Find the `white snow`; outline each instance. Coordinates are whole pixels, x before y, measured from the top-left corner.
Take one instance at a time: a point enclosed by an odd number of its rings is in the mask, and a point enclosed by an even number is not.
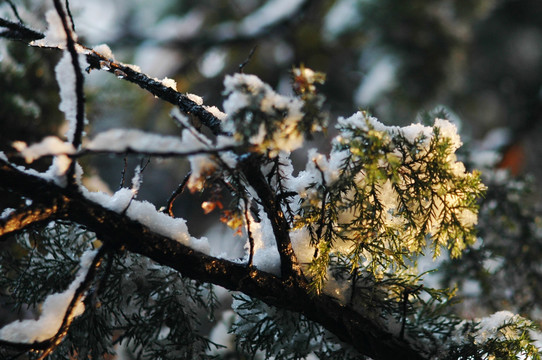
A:
[[[45,36],[44,38],[31,42],[31,46],[32,45],[47,47],[56,47],[63,48],[66,46],[67,36],[62,24],[62,21],[58,14],[56,10],[50,9],[45,14],[48,27],[44,34]],[[77,40],[76,34],[72,32],[72,36],[76,42]],[[68,25],[71,29],[71,22],[69,18],[67,18]]]
[[[56,78],[60,88],[60,95],[61,101],[58,108],[64,113],[69,125],[66,134],[66,136],[69,142],[73,142],[76,125],[77,106],[76,85],[76,77],[71,57],[68,51],[64,51],[63,56],[55,68]],[[87,68],[86,56],[83,54],[79,54],[78,59],[81,70]]]
[[[130,218],[144,225],[154,232],[161,235],[177,241],[186,246],[206,254],[210,252],[208,241],[205,237],[199,239],[190,236],[185,220],[180,218],[173,218],[157,210],[151,202],[135,200],[132,189],[123,188],[114,193],[112,196],[101,192],[90,192],[82,187],[83,194],[90,200],[97,203],[106,208],[118,213],[124,213]]]
[[[258,223],[254,221],[251,214],[249,213],[250,228],[254,241],[254,252],[253,265],[261,270],[280,276],[280,256],[278,252],[276,241],[270,220],[264,210],[262,208],[259,214],[261,221]],[[249,246],[248,241],[245,247],[248,252]]]
[[[304,103],[300,99],[277,94],[269,85],[264,83],[256,75],[236,74],[232,76],[226,76],[224,81],[225,89],[224,93],[228,96],[223,105],[225,111],[228,115],[224,125],[225,130],[234,132],[238,129],[237,138],[245,140],[259,148],[260,152],[264,153],[269,152],[270,157],[276,156],[281,151],[290,152],[302,146],[304,139],[303,133],[299,132],[298,124],[303,117],[302,108]],[[263,112],[269,115],[271,120],[263,120],[257,117],[236,119],[236,114],[245,112]],[[259,127],[252,126],[259,129],[258,133],[253,133],[250,138],[246,140],[245,128],[248,121],[260,121]],[[272,121],[272,125],[267,127],[266,121]],[[270,129],[273,133],[269,134]]]
[[[131,181],[132,185],[131,191],[134,196],[135,197],[138,193],[140,188],[143,181],[141,171],[141,166],[137,165],[134,172],[134,175]]]
[[[484,343],[490,339],[515,339],[519,336],[514,329],[504,326],[516,322],[522,318],[508,311],[500,311],[481,319],[477,331],[474,335],[477,343]]]
[[[185,94],[187,98],[194,102],[198,105],[203,105],[203,98],[195,94],[189,93],[187,93]]]
[[[215,106],[204,106],[204,109],[211,113],[211,114],[217,118],[222,121],[223,120],[227,117],[227,115]]]
[[[428,145],[430,140],[433,136],[434,128],[439,128],[440,137],[449,139],[452,152],[456,151],[462,144],[456,125],[449,121],[444,119],[435,119],[434,126],[427,126],[417,123],[402,127],[396,126],[386,126],[373,117],[369,116],[363,112],[358,112],[348,118],[339,117],[338,121],[338,125],[342,127],[347,127],[360,129],[368,131],[371,127],[376,131],[388,133],[391,137],[399,134],[403,136],[405,140],[412,144],[422,137],[426,138],[422,145]],[[338,140],[348,136],[343,134]]]
[[[10,214],[14,212],[16,210],[13,208],[5,208],[0,215],[0,218],[7,218]]]
[[[159,81],[165,86],[171,88],[176,91],[177,91],[177,84],[175,80],[167,77],[166,77],[161,80],[157,80]]]
[[[24,158],[27,163],[31,163],[38,158],[49,155],[70,155],[75,153],[75,149],[71,143],[65,142],[55,136],[48,136],[43,138],[41,142],[33,144],[29,146],[24,142],[20,141],[15,141],[12,145],[19,153]]]
[[[73,298],[75,292],[84,279],[96,253],[95,249],[84,252],[80,259],[80,268],[75,279],[64,292],[48,295],[42,305],[42,311],[38,320],[18,320],[7,325],[0,329],[0,339],[11,342],[32,343],[38,341],[44,341],[54,336],[60,328],[68,307]],[[81,315],[84,311],[85,307],[81,300],[74,308],[73,317]]]
[[[93,49],[95,52],[103,56],[109,60],[110,60],[114,61],[115,59],[114,55],[110,48],[107,44],[102,44],[95,46]]]
[[[124,152],[128,150],[132,150],[138,152],[145,152],[158,154],[173,153],[181,154],[205,149],[205,144],[197,141],[189,131],[185,129],[182,134],[181,138],[177,137],[150,133],[135,129],[111,129],[97,134],[84,148],[92,151],[101,151]]]
[[[198,68],[201,74],[207,78],[211,78],[217,76],[223,70],[226,63],[225,62],[228,53],[224,49],[220,48],[212,48],[203,55],[201,60],[198,64]]]

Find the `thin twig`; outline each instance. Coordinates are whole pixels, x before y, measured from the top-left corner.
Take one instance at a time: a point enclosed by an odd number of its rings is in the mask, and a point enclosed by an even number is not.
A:
[[[283,183],[283,176],[281,172],[281,164],[278,155],[274,160],[276,163],[276,172],[275,172],[278,190],[277,200],[285,205],[287,213],[289,217],[290,223],[292,225],[294,217],[294,213],[290,205],[290,200],[289,202],[288,198],[296,195],[298,193],[290,191],[286,191],[286,188]],[[268,183],[271,183],[270,179]]]
[[[124,186],[125,182],[125,178],[128,164],[127,163],[127,155],[125,152],[125,155],[123,159],[124,164],[123,169],[121,173],[121,180],[119,185],[119,189],[122,189]]]
[[[325,225],[325,210],[328,193],[329,193],[324,174],[323,170],[321,169],[316,161],[314,161],[316,169],[320,172],[321,177],[322,181],[322,185],[324,186],[324,190],[322,196],[322,205],[320,211],[320,218],[318,222],[318,227],[316,231],[316,238],[317,240],[316,245],[320,242],[320,237],[321,239],[323,229]],[[315,247],[315,251],[313,256],[315,259],[318,255],[318,246]]]
[[[96,284],[88,293],[85,299],[85,306],[93,306],[96,302],[96,298],[103,293],[107,279],[111,272],[114,258],[114,254],[116,249],[108,243],[105,243],[101,246],[106,246],[108,247],[105,252],[107,255],[107,262],[104,270],[102,274],[98,280]]]
[[[355,295],[356,285],[359,276],[358,273],[358,267],[357,264],[353,271],[352,282],[352,288],[350,296],[349,304],[352,306],[354,305],[353,303]]]
[[[161,81],[151,78],[145,74],[135,70],[131,67],[108,58],[85,46],[79,45],[86,51],[87,61],[89,65],[85,71],[89,72],[94,69],[99,70],[106,71],[113,74],[120,73],[124,75],[122,79],[133,83],[146,90],[156,97],[173,104],[177,106],[182,112],[196,116],[201,122],[211,130],[214,135],[232,135],[221,130],[222,121],[207,110],[205,106],[197,104],[185,95],[169,87],[164,85]],[[10,29],[10,31],[0,32],[0,37],[2,37],[30,42],[45,37],[42,33],[36,31],[28,28],[21,24],[17,24],[7,20],[0,18],[0,26]],[[105,60],[109,66],[105,69],[101,65]],[[60,49],[54,46],[50,48]]]
[[[150,164],[151,160],[151,155],[148,155],[148,158],[147,158],[145,163],[143,165],[144,159],[141,159],[140,164],[140,173],[143,173],[147,166]]]
[[[256,49],[257,49],[257,45],[255,45],[250,51],[247,57],[239,66],[239,72],[242,73],[243,73],[244,68],[249,62],[254,54]]]
[[[15,16],[22,25],[23,21],[20,16],[16,7],[11,0],[5,0],[9,5],[11,9]]]
[[[70,8],[69,4],[69,0],[65,0],[65,5],[68,16],[71,22],[72,27],[71,27],[73,32],[75,32],[75,22],[74,22],[72,14]]]
[[[399,339],[403,340],[404,339],[404,335],[406,324],[407,313],[408,303],[408,299],[410,294],[414,294],[418,292],[422,287],[423,289],[423,285],[424,284],[420,285],[415,288],[409,287],[405,287],[404,292],[403,290],[402,309],[402,322],[399,337]]]
[[[171,195],[167,202],[167,204],[165,208],[164,207],[164,211],[172,217],[174,217],[172,210],[173,203],[176,199],[184,190],[189,179],[191,175],[190,171],[185,177],[181,183],[177,188]]]
[[[9,30],[7,30],[0,32],[0,37],[16,40],[24,41],[28,43],[32,41],[41,39],[45,37],[43,34],[27,27],[21,23],[17,23],[4,19],[0,18],[0,26]]]

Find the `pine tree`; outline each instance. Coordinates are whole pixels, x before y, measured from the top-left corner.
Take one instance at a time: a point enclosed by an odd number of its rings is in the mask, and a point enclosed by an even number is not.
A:
[[[466,169],[472,156],[460,153],[462,144],[456,125],[441,111],[429,112],[412,126],[386,126],[365,110],[333,120],[320,89],[327,76],[303,66],[290,70],[291,95],[280,94],[258,77],[241,72],[224,77],[223,112],[196,95],[179,92],[175,80],[150,78],[136,66],[120,63],[106,44],[90,49],[78,41],[68,4],[54,0],[54,9],[47,13],[48,29],[43,35],[22,23],[0,18],[3,37],[29,44],[28,53],[52,50],[61,56],[54,70],[60,91],[60,106],[67,125],[65,136],[30,137],[16,141],[0,155],[0,190],[10,197],[1,205],[0,238],[5,245],[0,256],[0,287],[18,314],[30,308],[38,318],[14,321],[0,328],[0,355],[6,358],[89,358],[120,357],[150,359],[232,358],[322,359],[494,359],[540,359],[535,322],[499,308],[501,301],[484,285],[487,306],[498,313],[476,320],[458,317],[454,283],[469,278],[469,268],[478,266],[480,284],[498,280],[506,284],[514,279],[512,270],[503,277],[484,272],[483,262],[509,251],[504,238],[489,231],[496,212],[502,229],[510,239],[519,234],[536,250],[539,222],[535,208],[517,212],[529,190],[524,182],[513,183],[488,176],[483,185],[480,172]],[[175,136],[142,131],[134,122],[131,129],[111,129],[89,136],[84,132],[93,98],[85,93],[84,80],[99,71],[126,81],[173,105],[169,118],[179,127]],[[153,203],[139,198],[144,178],[149,176],[149,163],[163,158],[190,164],[167,201]],[[88,159],[106,154],[124,159],[120,189],[111,194],[91,191],[84,183]],[[191,221],[174,215],[173,204],[189,197],[208,215],[232,230],[222,243],[190,234]],[[422,272],[417,263],[448,256],[441,268],[450,288],[430,286],[429,278],[440,271]],[[512,289],[520,313],[528,315],[539,298],[539,293],[518,285]],[[516,258],[522,255],[532,288],[537,289],[536,251],[529,257],[518,244],[511,253]],[[213,333],[227,328],[236,344],[218,343]],[[224,288],[232,294],[231,310],[223,311],[224,301]],[[317,138],[327,142],[319,149],[306,150],[310,141]],[[510,195],[497,209],[491,201],[504,193]],[[306,152],[307,162],[303,166],[291,155]],[[480,246],[475,226],[479,221],[484,244]],[[514,268],[516,263],[504,261],[503,268]]]

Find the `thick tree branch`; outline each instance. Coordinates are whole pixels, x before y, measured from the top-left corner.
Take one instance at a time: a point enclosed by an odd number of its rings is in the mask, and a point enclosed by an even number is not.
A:
[[[59,208],[58,204],[54,203],[38,203],[31,206],[22,208],[14,211],[4,218],[0,218],[0,241],[7,238],[8,236],[21,231],[32,225],[36,225],[44,222],[48,222],[55,218]]]
[[[111,246],[125,248],[129,251],[143,255],[163,265],[173,268],[189,278],[222,286],[228,289],[242,292],[274,306],[301,313],[309,319],[322,325],[343,341],[352,345],[361,353],[376,359],[395,359],[398,353],[404,359],[425,359],[416,349],[394,334],[388,332],[371,317],[359,313],[349,307],[340,304],[333,298],[324,294],[317,296],[309,293],[308,286],[255,269],[200,253],[176,241],[154,233],[146,227],[124,215],[111,211],[87,199],[80,193],[69,188],[63,188],[42,178],[22,172],[0,159],[0,188],[8,189],[24,197],[38,201],[55,198],[61,201],[63,205],[57,216],[85,226],[91,231],[95,232],[100,239]],[[260,179],[253,182],[264,201],[272,206],[278,206]],[[247,165],[246,171],[255,171],[253,166]],[[274,208],[270,213],[280,214]],[[280,216],[272,220],[281,222]]]

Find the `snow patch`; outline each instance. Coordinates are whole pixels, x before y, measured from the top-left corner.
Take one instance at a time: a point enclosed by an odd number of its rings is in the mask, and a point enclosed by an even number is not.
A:
[[[15,141],[12,145],[19,153],[24,158],[27,163],[31,163],[35,160],[43,156],[58,155],[70,155],[75,153],[75,149],[71,143],[65,142],[55,136],[49,136],[44,138],[41,142],[33,144],[29,146],[24,142],[20,141]]]
[[[66,291],[49,295],[42,304],[42,311],[38,320],[19,320],[11,323],[0,329],[0,339],[11,342],[30,343],[44,341],[54,336],[58,331],[62,323],[68,307],[74,296],[77,289],[83,281],[88,271],[97,250],[88,250],[80,257],[80,268],[75,279],[70,285]],[[81,315],[84,311],[85,307],[83,301],[79,301],[74,308],[74,317]]]

